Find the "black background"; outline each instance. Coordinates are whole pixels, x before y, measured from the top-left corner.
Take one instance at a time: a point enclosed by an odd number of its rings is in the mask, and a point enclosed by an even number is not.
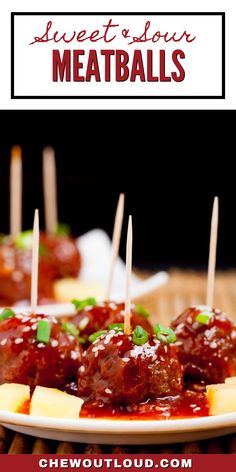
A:
[[[10,149],[13,144],[20,144],[23,149],[24,183],[24,208],[23,217],[25,230],[31,226],[35,206],[40,209],[41,227],[44,223],[42,185],[42,148],[49,144],[55,148],[57,163],[59,220],[70,224],[76,236],[95,227],[104,228],[111,236],[115,209],[119,193],[123,191],[126,195],[125,219],[121,250],[123,256],[128,214],[133,214],[134,234],[134,262],[137,266],[149,268],[180,266],[206,268],[207,264],[211,212],[214,194],[220,197],[220,216],[218,258],[218,267],[231,267],[235,265],[236,240],[236,174],[234,170],[235,150],[235,137],[231,130],[235,112],[216,111],[1,111],[0,115],[1,123],[0,158],[0,232],[7,232],[9,223],[9,167]]]

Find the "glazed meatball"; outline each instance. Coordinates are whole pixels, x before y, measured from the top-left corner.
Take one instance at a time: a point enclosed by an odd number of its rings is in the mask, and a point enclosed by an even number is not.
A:
[[[26,301],[30,299],[31,281],[31,271],[32,257],[31,250],[25,249],[17,248],[13,242],[9,239],[4,244],[0,245],[0,301],[1,305],[13,305],[22,300]],[[39,261],[39,284],[38,288],[39,294],[39,299],[49,299],[53,297],[52,282],[54,278],[54,269],[48,258],[42,255]]]
[[[188,309],[175,320],[172,322],[171,326],[176,335],[180,361],[184,366],[186,376],[211,383],[219,383],[224,382],[225,378],[236,375],[236,325],[228,319],[226,315],[218,310],[203,306],[195,306]]]
[[[172,344],[158,341],[155,336],[149,334],[145,343],[141,345],[134,344],[132,337],[123,333],[112,330],[98,338],[83,354],[83,363],[79,369],[78,386],[78,394],[89,399],[99,400],[105,403],[128,404],[137,403],[161,396],[173,395],[179,393],[182,388],[183,376],[182,367],[178,360],[176,347]]]
[[[53,281],[59,278],[69,276],[76,277],[80,269],[80,255],[75,240],[68,236],[61,236],[47,235],[41,232],[40,236],[39,255],[39,272],[38,291],[40,303],[46,303],[54,298],[53,287]],[[31,274],[32,254],[30,244],[30,238],[32,238],[32,231],[27,231],[19,235],[19,238],[28,238],[26,247],[22,247],[8,237],[0,246],[0,305],[14,305],[21,301],[29,301],[30,297],[31,283]]]
[[[55,279],[65,277],[77,277],[79,273],[81,264],[81,260],[79,251],[75,239],[69,236],[63,235],[49,235],[41,232],[40,237],[40,241],[42,245],[47,249],[50,262],[54,269],[55,274],[54,275]]]
[[[78,313],[74,317],[70,317],[66,319],[72,322],[76,325],[80,332],[80,334],[84,339],[87,343],[88,338],[91,334],[100,330],[103,330],[108,328],[110,324],[124,323],[124,303],[117,303],[106,301],[98,305],[85,307],[84,309],[78,310]],[[136,311],[134,304],[132,308],[131,319],[131,324],[134,329],[138,325],[142,326],[145,330],[151,333],[153,332],[153,328],[147,319],[141,314]]]
[[[49,317],[41,315],[19,315],[0,321],[0,384],[7,383],[20,383],[29,385],[33,387],[37,385],[61,389],[65,389],[66,385],[72,382],[77,382],[77,374],[81,359],[81,349],[77,339],[66,332],[62,329],[59,323],[55,318]],[[51,328],[50,337],[48,343],[37,341],[38,322],[41,320],[48,320]]]

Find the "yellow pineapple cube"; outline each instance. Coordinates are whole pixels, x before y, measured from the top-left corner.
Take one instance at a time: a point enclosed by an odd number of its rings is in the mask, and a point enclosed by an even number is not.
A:
[[[236,412],[236,384],[226,383],[228,384],[223,384],[209,385],[206,387],[207,391],[207,394],[210,406],[210,412],[209,410],[210,415],[217,415],[232,412]]]
[[[234,376],[235,377],[230,377],[225,379],[225,383],[228,384],[235,384],[236,386],[236,377]]]
[[[29,386],[20,384],[11,383],[5,384],[0,385],[0,410],[4,410],[14,412],[20,411],[20,408],[23,406],[24,402],[30,399],[30,390]]]
[[[71,302],[72,299],[83,299],[89,297],[101,298],[103,296],[103,292],[101,286],[96,283],[92,283],[82,282],[75,278],[66,278],[55,281],[53,285],[54,297],[60,302]]]
[[[73,396],[56,389],[37,386],[33,394],[31,402],[30,411],[30,415],[58,418],[74,419],[78,419],[83,401],[81,398]]]

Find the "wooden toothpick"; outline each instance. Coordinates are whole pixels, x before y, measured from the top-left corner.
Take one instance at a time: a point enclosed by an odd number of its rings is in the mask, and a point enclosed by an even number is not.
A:
[[[218,197],[215,197],[214,200],[212,214],[211,224],[210,243],[209,252],[208,269],[207,290],[206,305],[211,307],[213,306],[214,292],[215,277],[216,255],[217,244],[218,224]]]
[[[37,309],[38,291],[38,271],[39,249],[39,216],[37,208],[35,211],[33,229],[33,235],[32,256],[32,262],[31,283],[31,310],[32,314],[36,313]]]
[[[22,226],[22,151],[20,146],[14,146],[11,150],[10,178],[10,234],[13,238],[21,232]]]
[[[126,283],[125,304],[124,327],[124,332],[125,334],[129,334],[131,330],[130,318],[131,314],[131,285],[132,263],[132,244],[133,240],[132,221],[132,217],[130,214],[129,218],[128,227],[127,237],[126,250]]]
[[[110,298],[112,287],[114,272],[115,265],[116,261],[119,251],[120,241],[122,228],[124,209],[124,200],[125,196],[122,192],[119,197],[115,218],[114,225],[112,240],[111,257],[111,262],[109,272],[108,282],[106,294],[106,298],[109,300]]]
[[[55,155],[54,149],[51,147],[46,147],[43,151],[43,176],[44,198],[45,220],[46,232],[50,234],[55,233],[58,223],[57,204],[57,187]]]

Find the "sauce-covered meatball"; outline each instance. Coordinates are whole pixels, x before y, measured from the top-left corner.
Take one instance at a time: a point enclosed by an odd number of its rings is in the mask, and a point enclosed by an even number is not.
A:
[[[88,338],[91,334],[100,330],[108,329],[109,325],[114,324],[124,323],[124,303],[117,303],[106,301],[102,303],[96,304],[96,300],[93,306],[89,305],[84,308],[78,308],[78,313],[74,316],[66,319],[74,323],[79,330],[81,335],[87,343]],[[135,305],[133,305],[131,315],[131,324],[134,329],[138,325],[142,326],[145,330],[151,333],[153,332],[153,328],[145,316],[137,311]],[[75,303],[76,306],[76,300]]]
[[[17,235],[15,242],[10,238],[5,238],[4,242],[0,245],[0,305],[13,305],[21,301],[27,301],[30,299],[31,281],[31,273],[32,253],[31,249],[32,243],[32,231],[27,231]],[[39,278],[38,291],[40,303],[46,303],[54,298],[53,287],[53,281],[59,278],[69,276],[76,277],[80,269],[80,255],[75,241],[72,237],[61,235],[59,236],[40,233],[39,258]]]
[[[65,235],[49,235],[45,233],[40,233],[40,240],[41,244],[45,247],[48,252],[48,256],[50,260],[50,262],[54,269],[54,278],[69,277],[77,277],[79,273],[81,264],[81,260],[79,251],[75,239],[69,236]]]
[[[120,331],[111,330],[107,333],[99,337],[84,353],[81,367],[79,368],[78,387],[78,395],[91,399],[118,404],[128,404],[137,403],[163,395],[165,396],[179,393],[182,388],[182,380],[183,376],[182,369],[177,357],[177,348],[172,344],[168,344],[159,340],[153,335],[146,333],[146,341],[143,345],[138,345],[134,343],[132,335],[127,335]]]
[[[53,317],[48,317],[41,315],[16,315],[0,321],[0,384],[7,383],[18,383],[27,384],[33,387],[37,385],[61,389],[65,389],[67,384],[77,381],[77,374],[81,359],[81,348],[77,338],[72,336],[63,330],[59,322]]]
[[[26,301],[30,299],[31,281],[31,273],[32,257],[31,250],[18,247],[10,239],[0,245],[0,301],[1,305],[12,305],[22,300]],[[39,299],[44,298],[49,299],[53,297],[52,282],[55,276],[55,272],[49,259],[43,254],[39,259],[39,283],[38,287]]]
[[[177,344],[179,348],[179,357],[180,361],[184,366],[186,376],[211,383],[219,383],[224,381],[226,377],[236,375],[236,325],[228,319],[226,315],[219,310],[204,306],[195,306],[189,308],[176,319],[172,322],[171,326],[175,333],[177,338]]]

